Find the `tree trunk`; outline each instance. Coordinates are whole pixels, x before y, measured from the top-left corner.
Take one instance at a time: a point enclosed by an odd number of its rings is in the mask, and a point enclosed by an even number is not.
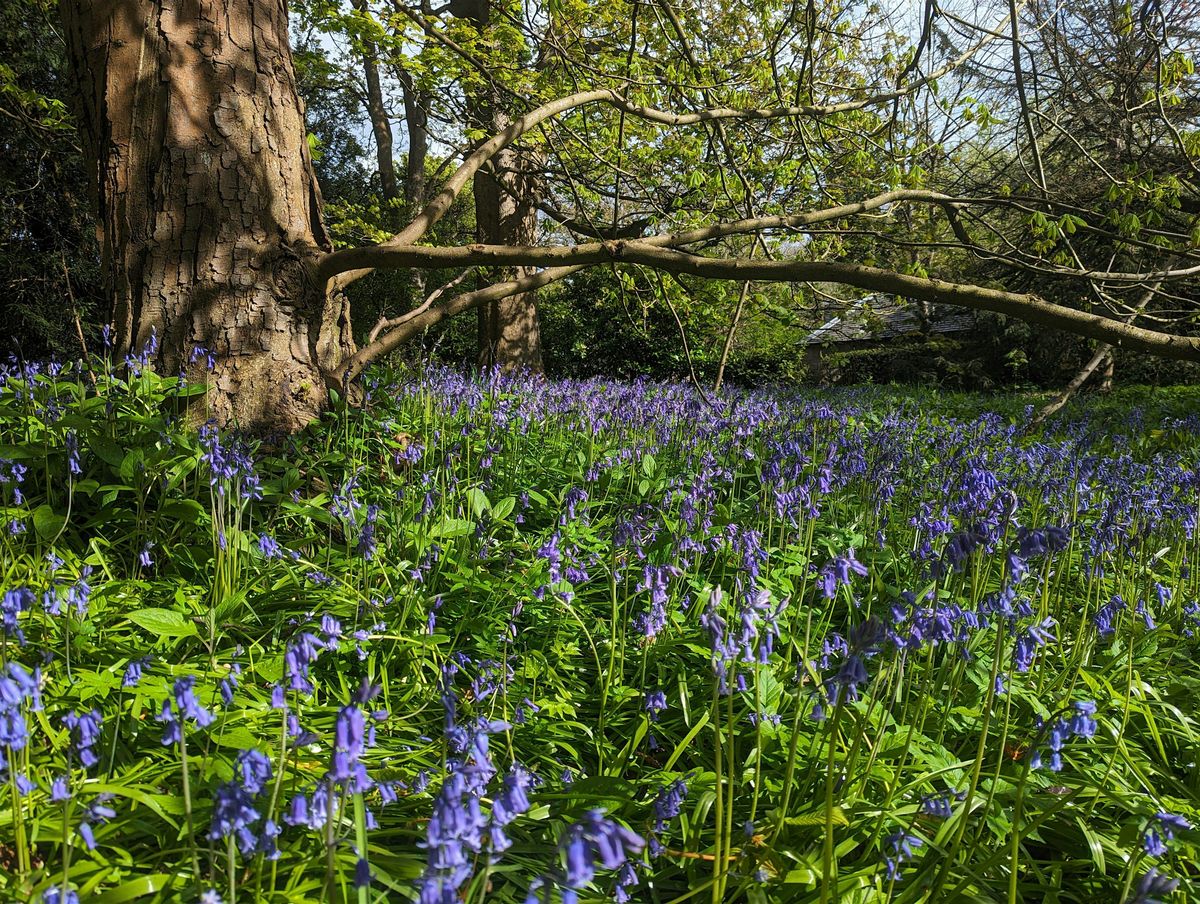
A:
[[[407,217],[415,216],[425,202],[426,186],[426,165],[429,149],[428,115],[427,111],[433,102],[429,92],[420,90],[409,72],[400,65],[395,65],[394,72],[401,85],[408,145],[405,176],[404,195]],[[426,274],[424,270],[414,269],[409,273],[414,292],[414,301],[426,295]]]
[[[426,165],[429,147],[428,118],[427,112],[432,99],[427,92],[420,91],[410,73],[401,66],[396,66],[394,71],[401,84],[405,117],[406,130],[408,134],[408,151],[406,163],[405,198],[410,217],[425,203],[426,181]]]
[[[384,202],[394,203],[399,197],[399,188],[393,156],[393,132],[383,97],[378,60],[378,51],[374,42],[364,39],[362,58],[366,91],[366,106],[377,150],[377,165]],[[370,15],[366,0],[354,0],[354,8],[366,16]],[[389,222],[397,219],[397,210],[391,209],[386,213]]]
[[[473,177],[477,240],[486,244],[526,245],[535,243],[537,230],[538,161],[515,147],[508,147],[491,158],[491,173],[482,170]],[[478,311],[478,362],[481,367],[496,366],[506,370],[524,368],[540,372],[542,368],[540,333],[535,292],[531,291],[481,305]],[[513,120],[504,112],[497,88],[489,86],[468,96],[468,119],[488,135],[503,131]],[[454,16],[468,20],[482,31],[489,25],[492,0],[451,0],[451,11]],[[516,267],[492,273],[495,282],[519,279],[533,272],[532,268]]]
[[[537,241],[536,173],[523,168],[531,163],[529,156],[509,149],[501,152],[494,161],[497,173],[480,172],[474,178],[477,232],[480,242],[510,245],[531,245]],[[531,291],[485,304],[479,310],[479,365],[500,367],[505,370],[522,368],[540,372],[542,368],[539,320],[536,303],[536,292]],[[497,282],[521,278],[533,272],[533,268],[518,267],[496,272],[492,279]],[[493,118],[496,132],[509,125],[507,117],[499,115]]]
[[[167,4],[143,0],[61,0],[69,60],[79,89],[80,127],[96,194],[103,271],[112,301],[118,350],[139,350],[157,336],[156,364],[165,372],[185,371],[210,385],[209,404],[218,421],[261,432],[298,430],[319,413],[327,398],[326,379],[353,350],[347,302],[326,296],[314,279],[315,261],[330,244],[321,220],[321,199],[309,156],[302,104],[297,94],[283,0],[179,0]],[[188,361],[193,347],[204,347],[216,360],[215,373],[204,374],[204,360]]]

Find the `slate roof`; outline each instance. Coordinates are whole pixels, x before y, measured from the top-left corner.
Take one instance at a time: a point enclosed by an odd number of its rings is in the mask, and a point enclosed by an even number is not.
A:
[[[830,320],[812,332],[805,341],[807,345],[817,345],[884,340],[920,334],[922,328],[919,308],[913,303],[900,304],[893,296],[878,294],[854,302],[844,313]],[[936,306],[930,312],[928,328],[931,333],[941,334],[971,330],[975,325],[973,312],[956,307]]]

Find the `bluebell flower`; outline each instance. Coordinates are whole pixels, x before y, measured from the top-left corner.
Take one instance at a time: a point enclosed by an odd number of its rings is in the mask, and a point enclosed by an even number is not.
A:
[[[867,576],[869,571],[862,563],[857,560],[853,549],[849,549],[845,555],[836,557],[824,566],[818,576],[818,585],[823,596],[828,599],[833,599],[839,586],[850,586],[852,575]]]
[[[516,707],[514,712],[513,721],[519,725],[526,723],[529,714],[538,712],[541,709],[528,698],[524,698]]]
[[[239,849],[245,855],[254,853],[257,847],[257,838],[252,828],[259,819],[260,814],[253,804],[253,795],[236,780],[219,785],[213,795],[213,807],[212,820],[208,838],[214,841],[232,836],[236,839]]]
[[[1139,881],[1130,898],[1127,899],[1126,904],[1162,904],[1163,897],[1172,893],[1178,888],[1180,883],[1178,879],[1173,879],[1159,874],[1156,868],[1151,868]]]
[[[71,477],[81,475],[82,471],[80,460],[78,438],[75,430],[67,430],[65,437],[65,444],[67,453],[68,469],[68,473]]]
[[[271,759],[256,749],[250,749],[239,752],[235,762],[235,770],[242,784],[250,794],[256,795],[262,792],[270,782],[272,777]]]
[[[194,693],[195,677],[187,676],[175,680],[173,694],[176,709],[172,710],[171,699],[164,700],[158,720],[166,725],[162,742],[164,746],[177,743],[183,738],[182,732],[188,719],[200,727],[208,727],[216,718],[196,700]]]
[[[259,551],[265,558],[270,559],[282,558],[283,553],[281,545],[272,537],[266,534],[261,534],[258,539],[257,544]]]
[[[1145,600],[1139,600],[1134,611],[1142,617],[1145,630],[1150,631],[1155,630],[1157,626],[1154,617]]]
[[[88,850],[96,850],[96,841],[93,829],[93,825],[102,825],[117,816],[115,811],[109,804],[114,798],[114,794],[105,792],[97,795],[86,807],[83,819],[78,828],[78,832]]]
[[[27,703],[33,711],[41,708],[39,687],[40,673],[36,668],[32,675],[16,662],[10,662],[6,674],[0,675],[0,746],[13,750],[20,750],[27,744],[28,732],[23,708]]]
[[[360,793],[370,789],[372,783],[361,760],[367,746],[365,717],[358,705],[348,705],[340,709],[335,722],[335,742],[331,766],[326,776],[328,780],[345,784],[350,793]]]
[[[122,687],[127,688],[135,687],[140,683],[144,676],[145,669],[149,667],[151,660],[150,655],[136,660],[132,660],[128,663],[123,675],[122,682]]]
[[[196,345],[191,350],[188,357],[188,363],[193,364],[203,357],[205,369],[210,372],[214,371],[216,367],[216,360],[212,353],[205,346]],[[208,904],[208,902],[202,902],[202,904]]]
[[[920,806],[921,812],[944,819],[950,818],[953,813],[953,802],[957,800],[962,801],[965,797],[965,792],[956,792],[949,791],[941,793],[928,795],[922,797]]]
[[[67,594],[67,602],[74,607],[77,616],[83,618],[87,615],[92,591],[88,579],[93,572],[93,567],[89,565],[84,565],[78,578],[69,588]]]
[[[656,689],[645,694],[644,707],[651,721],[658,721],[660,717],[660,713],[668,708],[666,697],[663,691]]]
[[[518,764],[514,765],[504,779],[502,790],[493,803],[491,820],[493,824],[503,827],[509,825],[519,816],[527,812],[531,805],[527,794],[533,784],[533,775]]]
[[[682,779],[677,779],[673,782],[660,788],[653,805],[655,820],[655,832],[661,832],[666,829],[668,821],[678,816],[681,812],[683,803],[688,795],[688,788],[686,782]]]
[[[1056,640],[1050,630],[1054,625],[1054,620],[1048,617],[1037,624],[1028,626],[1018,637],[1014,646],[1013,658],[1016,671],[1023,674],[1028,672],[1032,665],[1033,659],[1038,649],[1047,643]]]
[[[377,548],[376,531],[376,525],[380,509],[378,505],[371,504],[367,506],[366,515],[360,533],[357,545],[357,552],[369,561],[374,557]]]
[[[1094,736],[1098,726],[1096,721],[1093,717],[1096,711],[1096,704],[1091,701],[1079,701],[1072,704],[1073,713],[1070,720],[1069,727],[1072,734],[1079,737],[1090,738]]]
[[[19,643],[24,644],[24,634],[20,627],[19,616],[32,608],[36,600],[36,595],[32,589],[23,586],[6,591],[0,601],[0,626],[7,636],[15,637]]]
[[[1111,600],[1098,610],[1093,620],[1102,639],[1110,637],[1115,633],[1113,622],[1118,613],[1127,606],[1119,595],[1114,595]]]
[[[372,876],[368,861],[365,858],[359,857],[356,862],[354,881],[354,886],[356,889],[367,888],[372,884]]]
[[[96,765],[99,759],[93,748],[99,743],[102,726],[102,716],[98,709],[78,715],[73,709],[63,717],[63,723],[73,735],[73,751],[82,765],[86,768]]]
[[[42,608],[49,616],[56,617],[62,614],[62,601],[57,588],[51,587],[42,592]]]
[[[890,849],[890,853],[885,858],[885,866],[888,879],[894,880],[899,879],[902,865],[916,856],[915,848],[923,846],[923,841],[917,836],[898,830],[886,839],[886,843]]]
[[[67,775],[60,775],[53,779],[50,790],[50,800],[54,803],[64,803],[70,800],[72,796],[68,783]]]
[[[579,889],[591,881],[595,874],[596,863],[608,870],[618,870],[629,860],[637,856],[644,848],[645,840],[624,826],[606,817],[602,810],[594,809],[587,812],[584,817],[568,829],[562,845],[565,868],[565,886],[570,889]]]
[[[1176,832],[1189,830],[1192,826],[1184,817],[1166,812],[1160,811],[1154,816],[1154,822],[1149,828],[1143,840],[1143,847],[1147,854],[1154,857],[1161,857],[1166,855],[1168,851],[1166,842],[1174,840]]]
[[[43,893],[42,900],[43,904],[79,904],[79,898],[78,893],[72,889],[63,890],[60,886],[55,886],[48,889]]]

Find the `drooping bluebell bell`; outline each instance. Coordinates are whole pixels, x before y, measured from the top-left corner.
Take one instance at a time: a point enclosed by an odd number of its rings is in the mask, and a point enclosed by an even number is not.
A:
[[[1135,612],[1142,617],[1144,627],[1147,632],[1155,630],[1157,626],[1153,614],[1145,600],[1139,600],[1135,608]]]
[[[364,858],[360,856],[356,861],[355,873],[353,882],[355,889],[360,889],[369,888],[372,883],[372,875],[368,861]]]
[[[367,747],[366,716],[357,704],[351,704],[340,708],[335,721],[335,738],[333,755],[330,768],[326,776],[327,780],[343,784],[350,793],[361,793],[370,789],[372,782],[361,759]]]
[[[25,636],[19,621],[21,614],[31,610],[36,600],[36,596],[33,590],[26,586],[8,589],[0,600],[0,627],[7,636],[14,637],[23,645]]]
[[[208,835],[209,840],[217,841],[232,836],[236,839],[240,851],[245,855],[253,854],[257,847],[257,837],[253,830],[261,815],[254,805],[253,796],[238,780],[219,784],[213,795],[213,808],[211,825]]]
[[[856,559],[854,549],[848,549],[845,555],[836,556],[821,569],[818,579],[818,585],[823,596],[828,599],[833,599],[839,586],[850,586],[852,575],[867,576],[868,572],[867,567]]]
[[[658,721],[661,713],[667,709],[668,705],[665,693],[660,689],[657,689],[646,692],[644,699],[644,709],[648,714],[651,721]]]
[[[239,752],[235,762],[235,771],[244,787],[250,794],[255,795],[262,793],[271,780],[272,774],[271,762],[268,756],[256,749],[247,749]]]
[[[376,529],[380,509],[378,505],[372,504],[367,506],[365,517],[360,532],[357,544],[357,552],[369,561],[374,558],[377,548]]]
[[[669,820],[673,819],[679,815],[684,801],[688,795],[687,783],[682,779],[677,779],[671,783],[660,788],[655,798],[653,806],[655,821],[655,831],[661,833],[666,829]]]
[[[93,565],[84,565],[77,580],[67,590],[67,602],[74,607],[76,615],[82,619],[86,616],[89,608],[92,590],[88,580],[93,572]]]
[[[1056,718],[1044,725],[1039,717],[1037,728],[1045,733],[1050,754],[1048,765],[1051,771],[1061,771],[1063,764],[1061,752],[1067,740],[1073,737],[1093,738],[1098,724],[1093,717],[1097,707],[1093,701],[1076,701],[1071,708],[1072,714],[1070,719]],[[1031,757],[1031,768],[1038,769],[1045,763],[1040,750],[1033,750]]]
[[[150,665],[152,658],[151,656],[146,656],[139,659],[131,660],[127,665],[122,678],[122,688],[128,688],[138,687],[143,678],[146,670]]]
[[[1141,877],[1131,896],[1124,904],[1163,904],[1163,898],[1173,893],[1180,886],[1180,880],[1168,877],[1159,873],[1156,868],[1152,868]]]
[[[78,437],[75,430],[68,430],[65,435],[65,445],[67,453],[68,471],[69,476],[73,477],[82,474],[82,470],[79,451]]]
[[[896,880],[900,878],[902,865],[916,856],[916,848],[923,846],[923,842],[919,837],[903,831],[897,831],[886,838],[885,842],[890,851],[884,860],[888,880]]]
[[[1101,639],[1112,637],[1115,632],[1114,621],[1120,611],[1126,608],[1126,604],[1119,595],[1114,595],[1111,600],[1099,609],[1093,619]]]
[[[22,485],[28,469],[24,464],[6,459],[0,459],[0,486],[8,487],[12,503],[20,507],[24,502],[24,496],[22,492]]]
[[[1096,704],[1091,701],[1078,701],[1072,704],[1072,715],[1069,722],[1069,728],[1072,734],[1078,737],[1089,738],[1094,736],[1098,726],[1094,716],[1097,709]]]
[[[96,850],[96,841],[94,833],[94,826],[103,825],[116,816],[116,812],[110,804],[114,798],[114,794],[106,792],[95,796],[85,809],[83,818],[78,827],[78,832],[88,850]]]
[[[597,861],[606,870],[619,870],[626,862],[640,854],[646,842],[639,836],[624,826],[606,817],[603,810],[595,809],[589,811],[577,822],[569,828],[561,844],[565,866],[565,887],[573,891],[581,888],[591,881],[595,875]]]
[[[1143,839],[1143,847],[1147,854],[1154,857],[1164,857],[1168,852],[1167,842],[1174,840],[1176,831],[1188,831],[1191,827],[1190,821],[1181,816],[1167,812],[1161,811],[1156,814]]]
[[[102,726],[102,715],[98,709],[79,714],[72,710],[63,717],[63,724],[72,734],[73,745],[72,749],[82,766],[89,768],[97,764],[99,759],[93,748],[99,743]]]
[[[275,538],[267,534],[261,534],[258,539],[257,544],[259,552],[267,559],[275,559],[282,558],[283,554],[282,547]]]
[[[534,784],[533,776],[519,764],[515,764],[504,778],[501,793],[494,799],[489,826],[489,846],[494,857],[507,849],[511,844],[504,830],[518,818],[529,810],[531,805],[528,795]]]
[[[56,803],[64,803],[70,800],[72,796],[68,781],[68,777],[64,775],[60,775],[55,777],[52,781],[49,794],[51,802]]]
[[[1054,625],[1054,619],[1047,617],[1038,623],[1027,626],[1018,636],[1014,646],[1013,657],[1014,667],[1017,672],[1023,674],[1028,672],[1038,649],[1047,643],[1056,640],[1051,631]]]
[[[310,694],[316,689],[310,680],[310,664],[315,662],[326,648],[326,644],[315,635],[309,632],[301,632],[289,645],[284,656],[285,670],[289,680],[289,689]]]
[[[215,719],[212,713],[201,705],[194,695],[195,677],[185,676],[174,681],[173,694],[175,708],[172,710],[171,699],[164,700],[158,720],[166,725],[162,742],[164,746],[179,743],[183,736],[183,731],[187,722],[191,721],[202,728],[212,724]]]
[[[25,748],[28,738],[28,730],[24,710],[25,705],[35,711],[41,708],[40,689],[40,671],[36,669],[32,674],[17,662],[10,662],[5,673],[0,676],[0,746],[15,751]]]
[[[965,792],[946,791],[941,793],[926,795],[922,797],[920,805],[921,812],[944,819],[950,818],[953,813],[953,802],[965,799]]]
[[[61,886],[54,886],[45,890],[42,897],[42,904],[79,904],[80,900],[77,892],[73,889],[68,889],[64,890]]]

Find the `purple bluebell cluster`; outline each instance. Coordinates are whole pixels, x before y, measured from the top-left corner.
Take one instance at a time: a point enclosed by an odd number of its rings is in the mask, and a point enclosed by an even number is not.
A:
[[[184,738],[184,732],[189,721],[200,728],[209,727],[215,720],[213,713],[203,706],[195,696],[196,679],[192,676],[186,676],[175,680],[173,688],[173,699],[164,699],[158,719],[165,726],[162,742],[163,746],[181,743]]]
[[[1195,802],[1184,767],[1200,605],[1196,520],[1198,419],[1167,427],[1169,443],[1133,424],[1067,423],[1025,436],[1018,418],[954,419],[872,390],[834,396],[728,390],[707,402],[684,386],[428,372],[413,382],[369,386],[373,409],[340,413],[356,446],[332,446],[319,431],[268,448],[205,425],[197,440],[153,413],[125,374],[88,417],[40,371],[11,367],[0,374],[0,402],[41,418],[47,460],[0,460],[5,585],[0,606],[6,656],[0,678],[0,764],[8,813],[65,816],[64,839],[91,866],[120,845],[195,891],[288,876],[289,888],[389,890],[410,879],[422,903],[457,904],[466,894],[565,902],[588,896],[677,898],[699,885],[729,899],[751,888],[772,900],[818,895],[803,864],[820,862],[827,827],[839,870],[874,877],[876,892],[918,871],[950,899],[966,886],[1002,900],[1010,850],[996,825],[1039,834],[1017,847],[1018,876],[1047,840],[1074,845],[1080,819],[1130,859],[1126,877],[1088,875],[1086,850],[1070,851],[1071,876],[1118,899],[1157,901],[1185,886],[1137,859],[1193,879]],[[92,879],[56,877],[58,840],[39,829],[32,886],[68,899]],[[192,822],[192,833],[164,855],[145,840],[152,831],[177,836]],[[146,388],[152,351],[128,362]],[[1100,777],[1138,790],[1090,795]],[[15,833],[0,825],[0,853],[19,848]],[[191,845],[195,864],[162,861]]]

